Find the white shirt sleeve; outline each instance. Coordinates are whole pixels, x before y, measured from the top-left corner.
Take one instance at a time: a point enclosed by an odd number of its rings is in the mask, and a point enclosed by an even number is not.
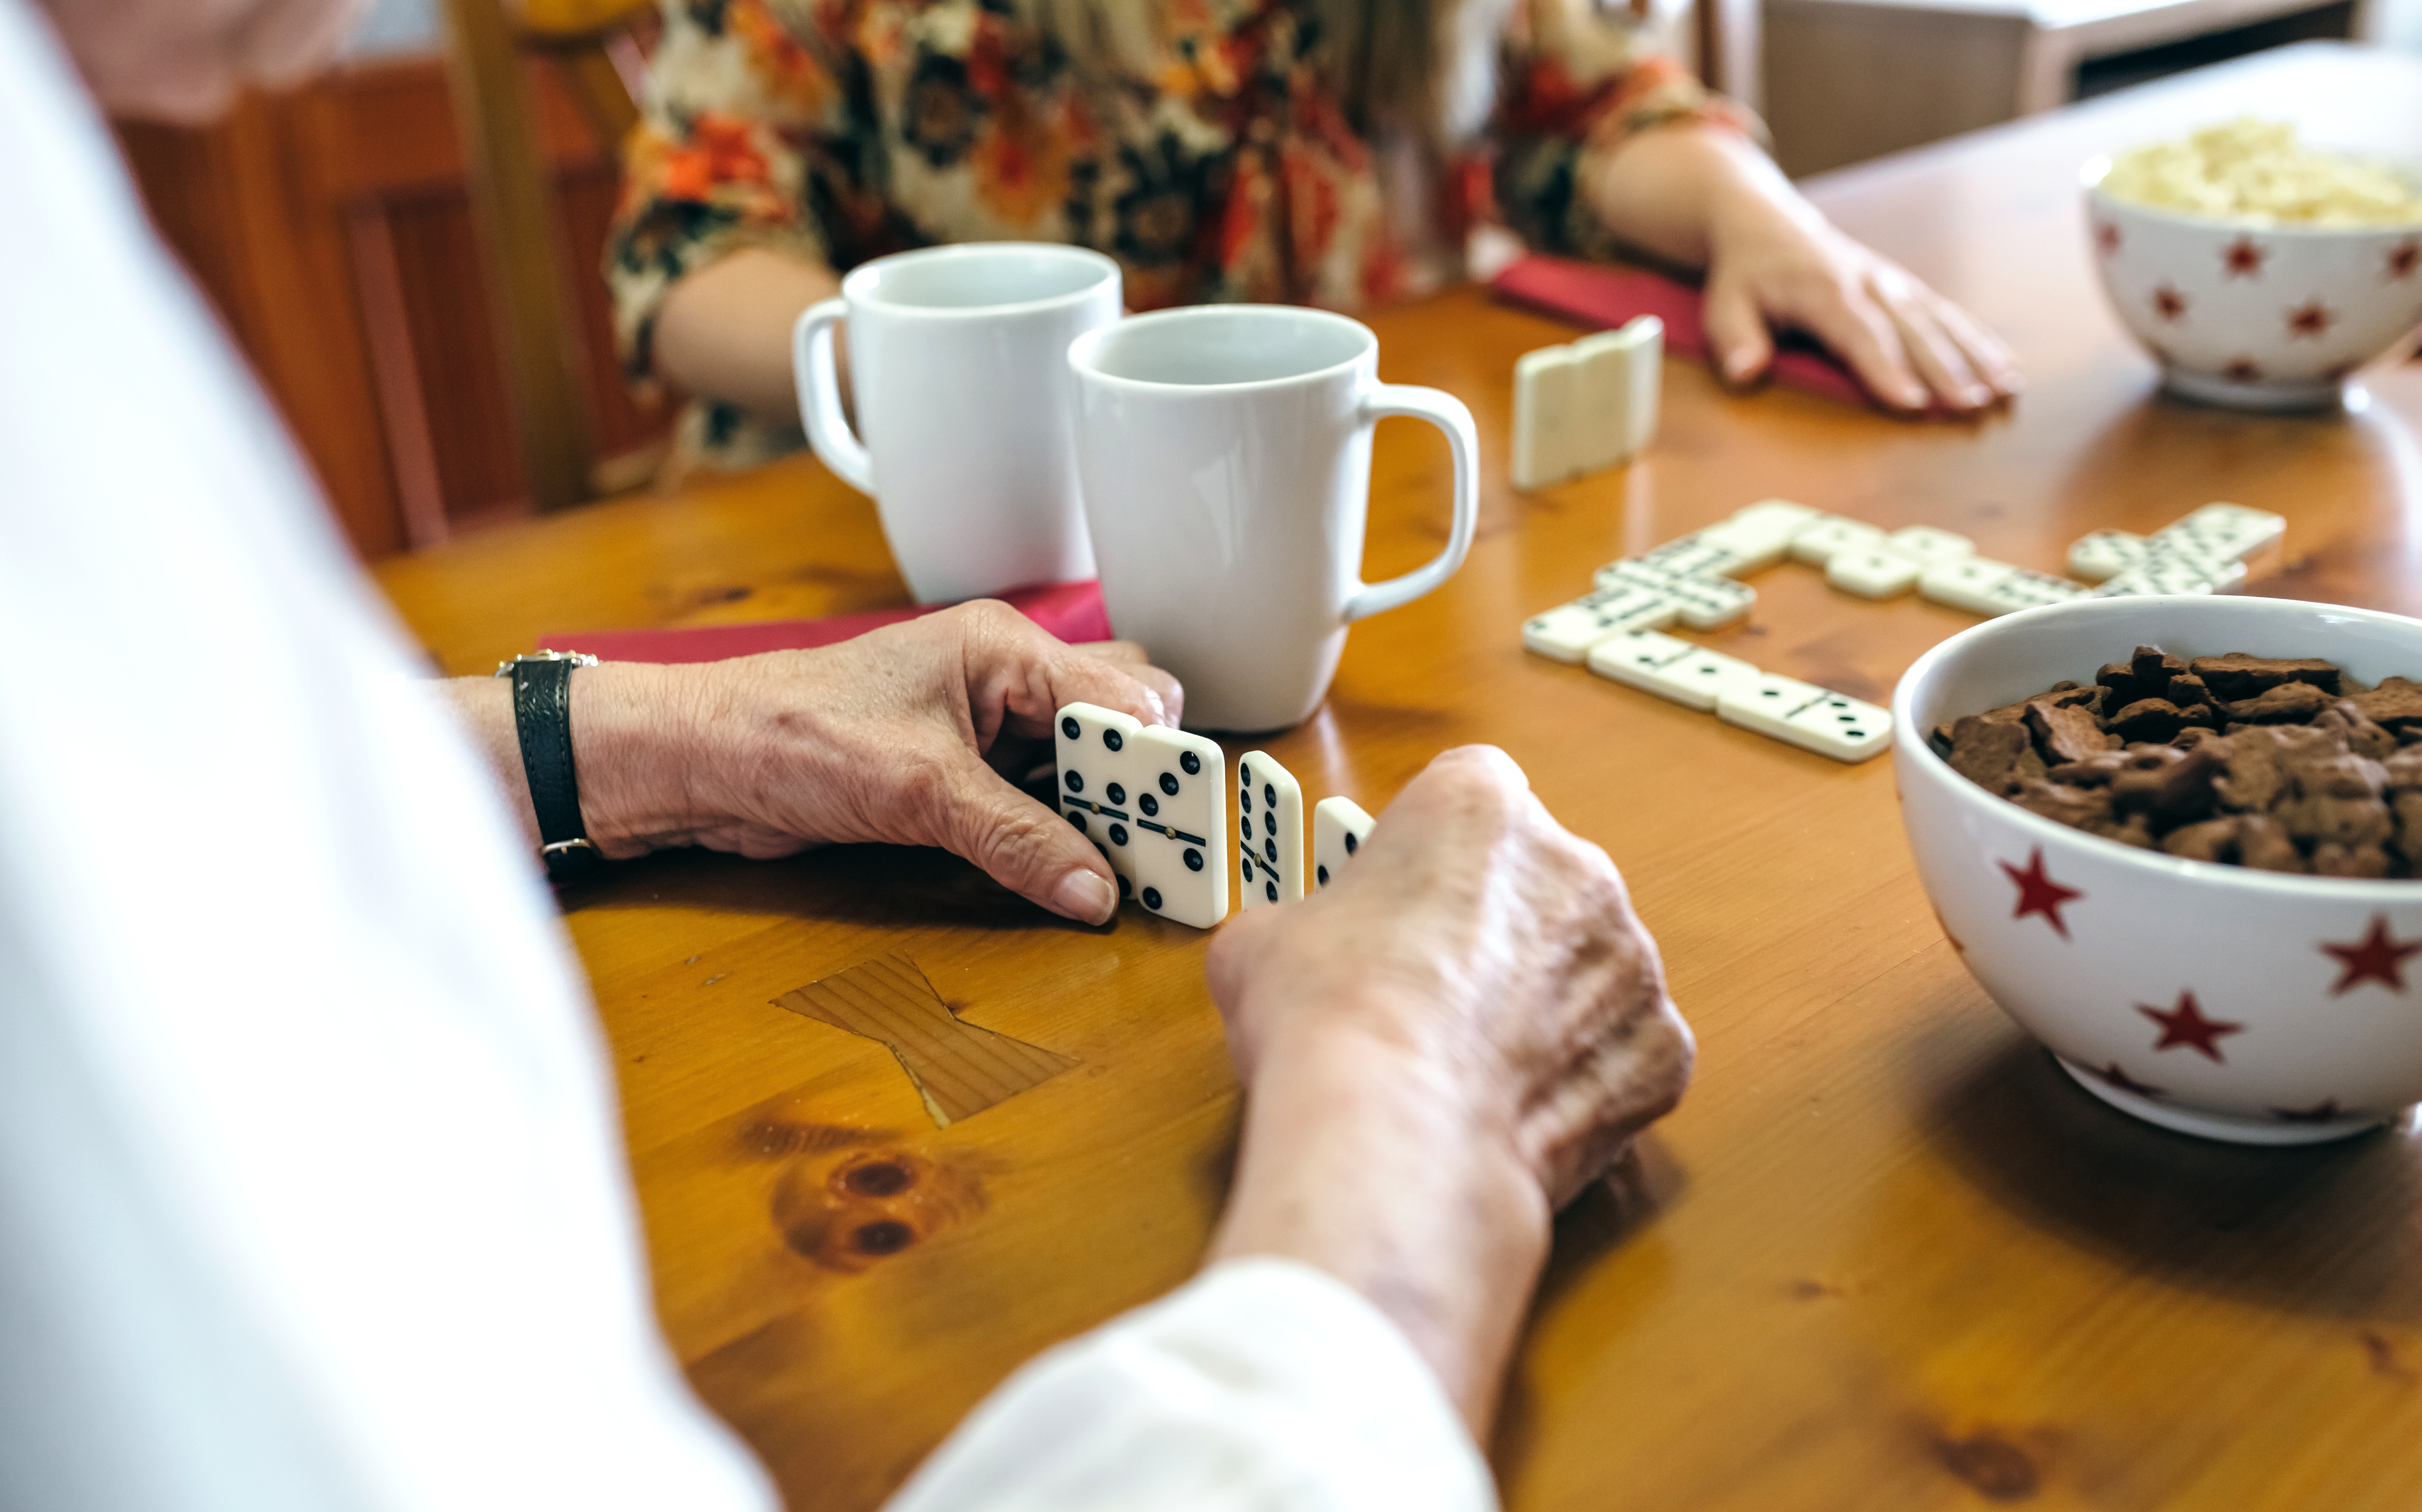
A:
[[[888,1512],[1476,1512],[1496,1507],[1493,1484],[1465,1425],[1430,1369],[1394,1326],[1356,1292],[1311,1266],[1272,1257],[1219,1264],[1182,1290],[1037,1358],[980,1406],[890,1504]]]

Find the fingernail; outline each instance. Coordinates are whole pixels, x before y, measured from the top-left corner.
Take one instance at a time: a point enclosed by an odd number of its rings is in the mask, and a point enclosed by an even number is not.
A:
[[[1108,921],[1115,909],[1116,894],[1111,885],[1093,872],[1079,868],[1067,874],[1055,890],[1052,899],[1052,906],[1063,915],[1088,923],[1099,923]]]
[[[1735,353],[1724,358],[1723,370],[1728,381],[1737,383],[1746,380],[1754,370],[1756,363],[1754,354],[1744,351]]]
[[[1900,402],[1905,407],[1914,410],[1929,407],[1930,397],[1927,390],[1921,386],[1912,384],[1903,388],[1900,393]]]

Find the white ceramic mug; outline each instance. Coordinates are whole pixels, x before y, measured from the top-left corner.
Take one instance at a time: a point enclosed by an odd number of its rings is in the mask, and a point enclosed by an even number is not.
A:
[[[1408,603],[1442,584],[1461,564],[1476,531],[1478,448],[1470,415],[1459,401],[1436,389],[1383,385],[1376,380],[1377,339],[1363,324],[1329,312],[1288,307],[1222,305],[1142,315],[1077,338],[1066,355],[1077,380],[1077,450],[1109,623],[1184,683],[1187,726],[1249,732],[1290,727],[1307,717],[1324,697],[1352,622]],[[1413,416],[1438,426],[1452,443],[1455,475],[1454,520],[1446,550],[1419,571],[1372,586],[1360,581],[1374,424],[1384,416]]]
[[[897,566],[920,603],[954,602],[1022,585],[1081,580],[1094,575],[1068,431],[1072,391],[1063,360],[1072,339],[1118,321],[1123,302],[1117,263],[1089,249],[1008,242],[936,247],[875,260],[850,272],[839,296],[804,311],[794,330],[794,372],[805,429],[816,455],[841,479],[873,497]],[[859,440],[844,419],[830,328],[845,320]]]

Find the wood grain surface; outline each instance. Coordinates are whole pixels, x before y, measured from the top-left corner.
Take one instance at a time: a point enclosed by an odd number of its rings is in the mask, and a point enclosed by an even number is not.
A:
[[[1787,393],[1726,394],[1699,368],[1669,364],[1659,441],[1628,469],[1519,496],[1504,481],[1513,359],[1570,333],[1465,290],[1376,317],[1385,379],[1453,390],[1478,417],[1486,480],[1481,540],[1446,590],[1356,627],[1328,703],[1267,747],[1317,796],[1344,793],[1376,812],[1439,748],[1487,740],[1516,756],[1552,811],[1623,866],[1703,1047],[1696,1087],[1610,1184],[1565,1214],[1490,1451],[1515,1509],[2168,1508],[2233,1511],[2408,1507],[2422,1491],[2422,1156],[2403,1130],[2304,1151],[2225,1148],[2144,1127],[2087,1098],[1984,996],[1941,935],[1900,835],[1888,761],[1846,768],[1521,651],[1518,622],[1585,589],[1592,567],[1778,495],[1889,526],[1932,523],[1973,536],[1986,555],[2057,572],[2068,542],[2098,526],[2148,530],[2218,497],[2283,512],[2291,523],[2248,592],[2422,608],[2410,520],[2422,509],[2422,365],[2380,367],[2347,414],[2266,418],[2168,402],[2093,286],[2073,175],[2088,154],[2257,107],[2299,116],[2326,138],[2422,153],[2422,62],[2317,45],[2235,64],[1816,181],[1828,213],[2009,334],[2033,385],[2008,411],[1972,424],[1906,423]],[[939,853],[849,846],[767,864],[684,852],[621,866],[569,910],[616,1055],[665,1327],[700,1391],[765,1456],[797,1509],[872,1507],[1021,1360],[1181,1281],[1194,1269],[1229,1179],[1239,1102],[1201,973],[1206,936],[1130,911],[1099,931],[1054,921]],[[380,568],[401,613],[448,671],[479,671],[552,631],[837,612],[904,601],[869,503],[799,460],[668,498],[617,502],[495,532]],[[885,1046],[775,1005],[790,990],[889,953],[912,963],[957,1018],[1078,1063],[940,1129]],[[1764,666],[1880,701],[1916,654],[1973,621],[1915,598],[1873,605],[1788,567],[1765,575],[1750,622],[1701,638]],[[1447,525],[1447,456],[1425,426],[1381,428],[1366,575],[1400,573],[1436,552]]]

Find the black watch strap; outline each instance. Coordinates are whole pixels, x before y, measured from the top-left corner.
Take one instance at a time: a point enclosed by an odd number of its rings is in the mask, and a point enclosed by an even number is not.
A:
[[[541,838],[540,854],[552,879],[560,883],[585,873],[601,858],[585,832],[572,746],[569,698],[571,673],[575,667],[596,664],[593,657],[556,654],[516,659],[499,668],[500,676],[509,670],[513,682],[514,716],[527,785]]]

